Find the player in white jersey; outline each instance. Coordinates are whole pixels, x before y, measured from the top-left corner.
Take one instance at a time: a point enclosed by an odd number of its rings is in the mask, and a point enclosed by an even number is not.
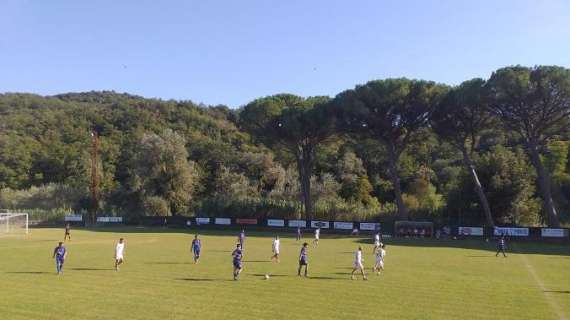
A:
[[[357,252],[356,250],[355,256],[354,267],[351,274],[351,279],[355,280],[356,279],[355,274],[356,271],[360,271],[364,280],[367,280],[367,278],[364,271],[362,253],[362,247],[359,246]]]
[[[380,270],[384,271],[384,258],[386,254],[385,247],[385,246],[383,243],[376,253],[376,259],[373,271],[377,273],[377,275],[380,275]]]
[[[280,262],[279,258],[280,250],[280,241],[279,236],[275,236],[274,241],[273,239],[272,249],[273,255],[271,258],[271,260],[275,260],[278,264]]]
[[[381,246],[380,235],[379,233],[378,233],[377,232],[374,236],[374,244],[373,253],[374,255]]]
[[[119,271],[119,267],[124,261],[124,253],[125,243],[123,238],[120,238],[120,239],[116,246],[115,251],[115,270],[118,271]]]
[[[315,229],[314,236],[315,237],[313,243],[316,246],[318,246],[320,235],[320,228],[316,228],[318,229]]]

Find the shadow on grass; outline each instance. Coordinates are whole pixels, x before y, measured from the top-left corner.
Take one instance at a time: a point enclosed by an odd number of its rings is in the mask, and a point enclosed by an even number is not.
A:
[[[271,273],[267,274],[271,277],[289,277],[290,275],[274,274],[269,274]],[[263,277],[266,275],[264,274],[247,274],[251,276]]]
[[[28,274],[35,275],[50,274],[49,272],[37,271],[14,271],[10,272],[4,272],[7,274]],[[55,275],[55,272],[54,273]]]
[[[341,278],[334,277],[320,276],[309,276],[306,278],[310,279],[321,280],[344,280]]]
[[[269,263],[272,261],[268,260],[243,260],[244,263]]]
[[[223,280],[212,279],[206,278],[177,278],[173,280],[181,281],[185,281],[200,282],[206,282],[221,281],[225,281]]]
[[[550,293],[555,293],[566,294],[570,294],[570,291],[566,291],[554,290],[546,290],[543,292]]]
[[[114,271],[114,269],[110,268],[96,268],[80,267],[76,267],[74,268],[68,268],[69,270],[80,271]]]
[[[391,246],[425,248],[453,248],[462,249],[481,250],[496,253],[496,243],[493,238],[488,242],[483,239],[467,239],[449,240],[451,239],[440,240],[425,238],[389,238],[383,240],[386,245],[386,250],[389,251]],[[507,241],[507,254],[511,253],[518,254],[536,254],[547,255],[570,256],[570,246],[564,242],[556,243],[520,240],[512,238]],[[355,241],[357,243],[368,244],[371,248],[373,245],[370,239],[359,239]]]
[[[168,262],[170,261],[163,262],[157,261],[159,262],[144,262],[144,264],[155,265],[186,265],[193,264],[195,263],[189,262]]]

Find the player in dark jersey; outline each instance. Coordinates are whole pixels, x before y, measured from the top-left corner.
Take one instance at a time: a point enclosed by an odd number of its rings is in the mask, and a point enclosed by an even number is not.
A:
[[[56,266],[57,274],[63,274],[63,265],[66,258],[67,254],[66,248],[63,246],[63,242],[59,242],[58,246],[54,249],[53,254],[53,258],[55,258],[56,262]]]
[[[193,258],[195,263],[198,263],[200,257],[201,245],[201,240],[199,239],[197,234],[196,233],[195,237],[192,242],[191,247],[192,253],[193,251],[194,258]]]
[[[506,237],[504,233],[498,238],[497,243],[497,248],[496,257],[498,257],[499,253],[503,252],[502,253],[505,258],[507,257],[505,250],[506,250]]]
[[[64,240],[65,242],[69,237],[69,240],[71,240],[70,231],[70,225],[68,222],[65,227],[65,231]]]
[[[299,260],[298,275],[299,276],[301,276],[301,270],[303,266],[305,267],[304,274],[305,277],[309,276],[308,275],[308,251],[307,253],[308,247],[308,243],[304,242],[300,252]]]
[[[244,249],[245,235],[245,231],[242,229],[238,237],[238,241],[240,245],[242,251]]]
[[[237,244],[236,249],[232,252],[233,262],[233,278],[234,280],[238,280],[239,275],[243,269],[242,260],[242,255],[243,257],[242,250],[240,244]]]

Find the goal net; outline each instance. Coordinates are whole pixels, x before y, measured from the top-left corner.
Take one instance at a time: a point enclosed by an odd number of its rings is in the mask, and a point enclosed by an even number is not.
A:
[[[29,221],[27,213],[0,212],[0,234],[28,234],[28,227]]]

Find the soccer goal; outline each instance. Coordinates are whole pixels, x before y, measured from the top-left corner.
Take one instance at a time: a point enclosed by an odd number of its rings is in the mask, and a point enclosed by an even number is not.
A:
[[[0,234],[28,234],[29,218],[27,213],[3,212],[0,211]]]

